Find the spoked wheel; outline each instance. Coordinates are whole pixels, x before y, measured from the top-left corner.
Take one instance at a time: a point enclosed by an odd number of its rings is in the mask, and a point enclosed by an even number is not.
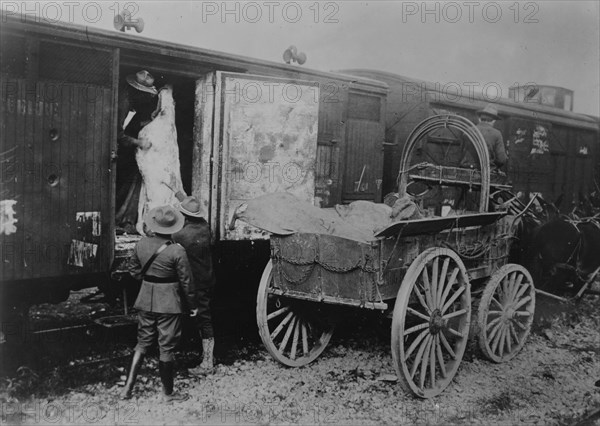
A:
[[[486,357],[493,361],[498,363],[512,359],[522,348],[530,332],[535,310],[535,290],[532,278],[526,268],[516,264],[507,264],[492,275],[483,293],[478,312],[479,338],[479,346]]]
[[[464,264],[456,253],[446,248],[431,248],[420,254],[413,262],[406,273],[398,294],[394,308],[391,339],[393,359],[399,382],[405,390],[409,391],[422,398],[428,398],[438,395],[450,384],[458,369],[467,344],[471,311],[470,285]]]
[[[274,286],[272,261],[269,261],[263,273],[257,295],[257,322],[260,336],[269,353],[278,361],[287,366],[296,367],[304,366],[317,358],[323,351],[327,345],[332,335],[334,327],[333,323],[317,309],[316,303],[297,300],[277,295],[272,292]]]

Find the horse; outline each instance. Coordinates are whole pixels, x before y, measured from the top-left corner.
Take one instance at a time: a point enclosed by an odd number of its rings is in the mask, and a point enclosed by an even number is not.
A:
[[[561,215],[541,225],[531,233],[531,241],[526,249],[523,263],[531,273],[537,288],[543,289],[552,292],[577,291],[597,273],[600,267],[600,217],[593,217],[576,220],[567,216]]]

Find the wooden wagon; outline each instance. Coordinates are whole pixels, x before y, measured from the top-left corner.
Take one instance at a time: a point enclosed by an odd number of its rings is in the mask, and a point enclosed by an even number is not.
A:
[[[331,338],[335,321],[328,313],[327,306],[342,305],[379,310],[392,316],[391,335],[391,351],[399,382],[404,389],[424,398],[435,396],[447,387],[457,372],[466,347],[472,320],[472,300],[479,299],[475,328],[483,354],[496,363],[512,359],[523,346],[530,331],[535,307],[535,289],[529,272],[523,266],[508,263],[513,216],[504,211],[488,212],[490,181],[489,158],[483,137],[470,121],[457,115],[434,116],[422,122],[412,133],[404,148],[398,182],[398,193],[401,198],[414,181],[432,181],[428,169],[411,165],[411,153],[418,141],[432,130],[443,128],[461,132],[476,148],[480,163],[479,182],[464,179],[465,170],[444,171],[437,178],[437,185],[462,187],[479,197],[479,211],[394,222],[373,234],[372,238],[339,237],[329,224],[323,232],[271,228],[271,258],[263,273],[257,296],[257,320],[261,338],[270,354],[284,365],[295,367],[303,366],[318,358]]]

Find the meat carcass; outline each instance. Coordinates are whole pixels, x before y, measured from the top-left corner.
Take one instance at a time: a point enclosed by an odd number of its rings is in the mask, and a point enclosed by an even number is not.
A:
[[[140,131],[138,138],[140,143],[136,152],[136,161],[142,177],[142,184],[138,208],[138,220],[135,228],[141,235],[145,235],[143,228],[143,219],[146,212],[153,208],[167,204],[172,205],[176,202],[175,193],[183,190],[180,173],[179,153],[177,139],[177,133],[175,125],[175,105],[171,86],[167,85],[160,90],[156,117]]]

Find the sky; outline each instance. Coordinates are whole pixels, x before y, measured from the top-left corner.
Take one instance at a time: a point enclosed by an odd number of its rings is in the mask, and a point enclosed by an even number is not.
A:
[[[113,16],[125,8],[144,21],[145,27],[141,35],[132,30],[127,32],[133,38],[141,36],[279,62],[285,49],[294,45],[309,58],[303,66],[326,71],[354,68],[376,69],[443,84],[451,83],[467,93],[470,87],[486,87],[491,97],[496,92],[507,98],[509,86],[535,84],[560,86],[574,90],[574,112],[600,116],[600,3],[596,1],[461,1],[439,2],[405,1],[265,1],[242,2],[204,1],[170,2],[163,1],[119,2],[1,2],[5,13],[30,13],[48,21],[60,20],[113,30]]]

